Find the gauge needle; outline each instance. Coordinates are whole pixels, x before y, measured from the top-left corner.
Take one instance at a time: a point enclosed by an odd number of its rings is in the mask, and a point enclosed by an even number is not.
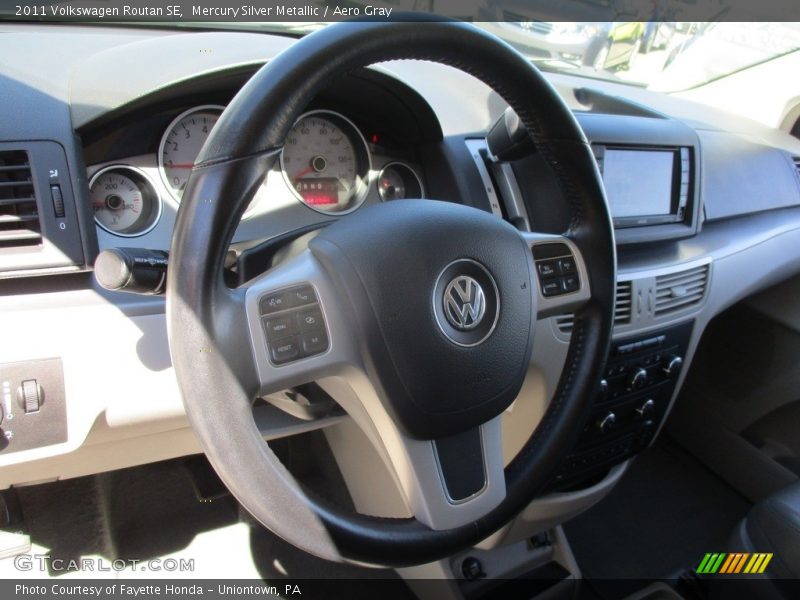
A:
[[[172,165],[168,165],[168,168],[177,169],[189,169],[193,168],[194,164],[192,163],[173,163]]]
[[[302,177],[307,174],[315,170],[312,168],[314,167],[308,166],[295,175],[293,179],[295,182]]]

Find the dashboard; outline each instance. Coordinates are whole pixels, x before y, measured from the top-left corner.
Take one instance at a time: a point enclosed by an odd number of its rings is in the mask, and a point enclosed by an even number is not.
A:
[[[0,379],[8,383],[2,425],[6,442],[0,450],[0,487],[76,476],[200,452],[185,415],[169,358],[163,297],[110,292],[99,287],[90,274],[98,251],[121,247],[168,251],[183,189],[198,152],[226,106],[252,73],[293,41],[288,37],[234,32],[199,32],[70,26],[4,25],[0,31],[0,86],[0,206],[15,206],[14,219],[0,219],[0,326],[11,343],[0,346]],[[706,325],[718,313],[749,295],[800,272],[800,143],[789,135],[701,106],[638,88],[555,73],[548,77],[573,111],[591,143],[606,185],[619,248],[614,352],[595,408],[598,427],[578,443],[551,495],[529,508],[506,533],[523,537],[552,518],[567,519],[606,494],[621,476],[630,458],[653,440],[671,407]],[[537,154],[507,155],[486,136],[499,122],[513,138],[513,123],[501,98],[471,76],[441,65],[401,61],[359,71],[331,83],[298,119],[246,211],[233,238],[229,268],[245,280],[303,245],[303,235],[369,205],[418,197],[456,202],[486,210],[522,229],[561,233],[571,222],[562,193],[543,158]],[[557,384],[570,340],[571,314],[557,314],[538,322],[533,355],[539,356],[519,400],[504,421],[504,452],[508,461],[529,436]],[[266,439],[338,424],[345,416],[333,413],[320,418],[285,411],[286,397],[256,406],[255,417]],[[19,382],[35,380],[46,392],[35,423],[11,398]],[[556,256],[543,258],[541,276],[559,284],[568,277]],[[358,468],[341,465],[347,482],[357,488]],[[374,510],[366,496],[354,499],[360,509]],[[605,436],[609,413],[620,426]],[[64,48],[56,62],[51,48]]]
[[[317,100],[294,124],[284,146],[243,216],[241,231],[233,238],[236,242],[251,241],[256,231],[263,240],[296,223],[304,225],[341,217],[363,206],[407,198],[425,198],[427,188],[417,146],[428,135],[441,135],[436,126],[427,134],[421,130],[423,123],[406,128],[405,123],[415,118],[403,104],[395,108],[390,121],[374,109],[366,108],[352,98],[381,95],[380,76],[374,73],[345,79],[333,92]],[[118,246],[167,249],[182,194],[197,155],[238,86],[226,85],[220,87],[210,86],[204,93],[186,92],[162,105],[159,96],[149,99],[153,110],[146,109],[81,131],[84,140],[90,202],[101,248]]]

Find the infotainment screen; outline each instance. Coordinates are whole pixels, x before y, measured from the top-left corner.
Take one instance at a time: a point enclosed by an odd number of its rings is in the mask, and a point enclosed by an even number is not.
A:
[[[669,215],[673,210],[673,162],[676,155],[671,151],[618,149],[606,148],[604,154],[603,177],[612,217],[616,219],[662,215]]]

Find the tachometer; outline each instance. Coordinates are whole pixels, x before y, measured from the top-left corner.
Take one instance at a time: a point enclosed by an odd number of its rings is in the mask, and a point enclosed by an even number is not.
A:
[[[104,168],[94,174],[90,182],[90,199],[95,219],[99,226],[109,232],[119,236],[130,237],[141,235],[151,230],[157,222],[161,213],[161,202],[153,185],[144,173],[138,169],[125,165],[117,165]]]
[[[312,209],[326,213],[345,213],[356,209],[363,202],[368,190],[371,165],[369,150],[365,140],[360,132],[352,122],[340,114],[325,110],[316,110],[301,116],[289,132],[281,156],[281,166],[285,180],[297,198]]]
[[[179,202],[195,161],[202,147],[223,110],[223,106],[211,105],[204,105],[187,110],[176,117],[164,133],[161,142],[158,156],[160,173],[165,185],[175,200]]]

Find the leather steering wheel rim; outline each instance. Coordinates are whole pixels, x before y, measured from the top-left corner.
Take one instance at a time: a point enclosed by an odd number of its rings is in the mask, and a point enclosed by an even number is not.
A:
[[[257,72],[230,103],[201,151],[184,194],[173,236],[167,286],[167,317],[171,355],[188,416],[210,462],[242,506],[269,529],[300,548],[325,559],[392,566],[419,564],[443,558],[482,540],[512,519],[540,492],[575,441],[589,413],[610,344],[616,275],[613,231],[600,177],[589,145],[570,110],[536,68],[510,46],[468,24],[445,22],[349,22],[336,24],[304,37]],[[566,235],[585,258],[592,297],[575,312],[573,331],[565,365],[555,395],[535,432],[505,470],[506,496],[493,510],[468,524],[450,529],[434,530],[413,518],[387,519],[346,512],[304,492],[264,442],[254,424],[251,407],[257,386],[246,325],[237,315],[243,292],[225,286],[222,275],[225,254],[241,215],[279,153],[285,136],[311,99],[336,77],[356,69],[393,59],[418,59],[446,64],[469,73],[492,87],[516,112],[557,179],[573,215]]]

